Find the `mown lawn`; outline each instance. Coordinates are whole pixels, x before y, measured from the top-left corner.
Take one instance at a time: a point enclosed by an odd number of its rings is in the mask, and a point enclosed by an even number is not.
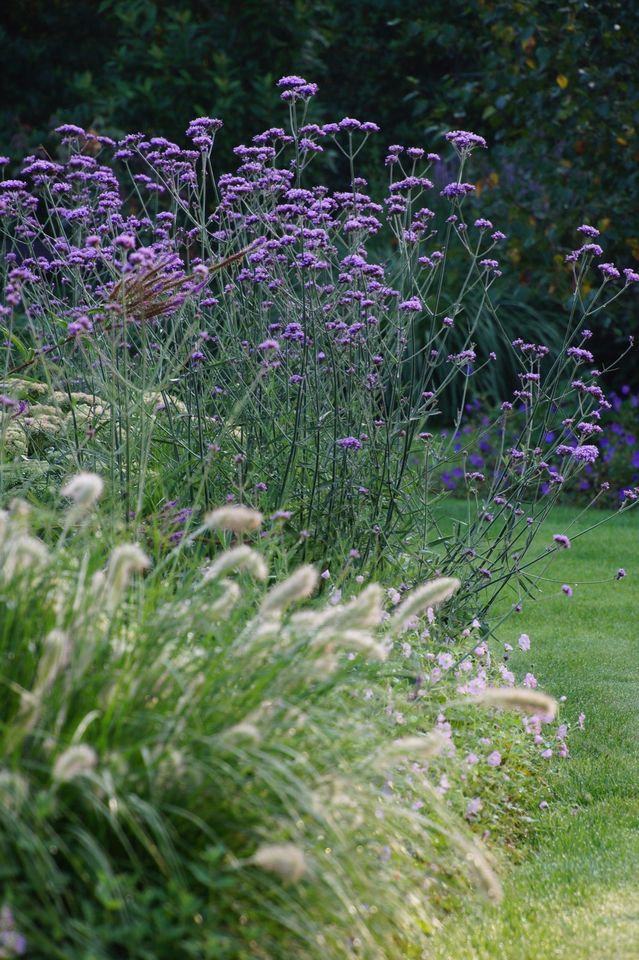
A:
[[[542,688],[558,697],[566,696],[562,715],[574,724],[581,710],[587,715],[584,734],[575,729],[570,739],[571,759],[564,762],[552,793],[543,798],[549,805],[531,830],[523,865],[513,867],[506,877],[504,902],[495,908],[477,902],[469,903],[462,918],[452,917],[433,953],[437,960],[560,960],[635,960],[639,955],[639,677],[639,513],[614,518],[564,551],[546,574],[559,582],[544,584],[544,596],[535,603],[528,603],[515,623],[512,618],[502,628],[503,639],[510,642],[525,630],[532,640],[532,668]],[[577,511],[557,508],[547,526],[548,539],[557,531],[573,535],[587,524],[576,519]],[[592,583],[613,575],[623,566],[629,575],[619,582]],[[560,593],[563,582],[574,586],[571,599]]]

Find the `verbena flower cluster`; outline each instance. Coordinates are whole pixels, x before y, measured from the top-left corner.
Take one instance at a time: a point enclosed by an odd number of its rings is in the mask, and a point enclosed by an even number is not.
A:
[[[438,568],[463,580],[460,602],[519,576],[524,553],[570,470],[591,468],[597,459],[597,426],[607,402],[588,348],[586,324],[637,279],[634,272],[599,263],[599,288],[586,300],[580,293],[585,275],[603,253],[589,242],[569,256],[576,287],[561,354],[552,357],[544,344],[505,339],[498,349],[513,352],[519,383],[502,409],[523,408],[523,427],[499,449],[498,466],[487,480],[479,469],[468,472],[471,522],[442,545],[433,511],[439,476],[451,455],[451,440],[441,436],[441,397],[454,382],[462,398],[460,412],[498,352],[482,343],[482,320],[496,313],[491,290],[502,274],[500,252],[507,237],[486,218],[466,215],[465,199],[475,192],[470,173],[473,150],[487,148],[481,136],[456,129],[443,138],[452,159],[418,146],[391,145],[384,160],[390,176],[386,194],[376,199],[356,171],[356,158],[378,126],[351,117],[320,125],[310,120],[316,85],[290,75],[278,83],[288,115],[287,126],[270,128],[236,149],[237,169],[215,177],[212,152],[223,121],[200,116],[187,129],[188,147],[136,132],[114,142],[68,123],[58,128],[62,146],[58,158],[26,157],[20,177],[0,182],[0,226],[3,238],[5,356],[1,403],[4,457],[43,458],[65,472],[71,465],[105,469],[111,492],[129,521],[143,522],[150,498],[186,510],[216,502],[245,502],[283,518],[307,558],[356,548],[364,559],[396,554],[410,543],[428,573]],[[321,184],[322,160],[342,173],[341,189]],[[571,451],[555,466],[545,435]],[[447,268],[452,265],[461,282],[450,289]],[[537,505],[544,482],[554,493]],[[504,503],[487,523],[497,497]],[[580,227],[589,241],[595,228]]]
[[[539,486],[539,494],[546,497],[552,493],[557,473],[563,475],[562,502],[593,503],[614,507],[627,506],[635,502],[639,493],[639,438],[637,432],[637,413],[639,398],[628,385],[622,385],[619,391],[610,391],[600,416],[589,422],[566,417],[561,430],[549,429],[539,436],[539,442],[546,446],[547,474]],[[480,471],[486,476],[492,476],[497,471],[504,435],[507,445],[512,445],[521,432],[527,408],[521,404],[497,417],[486,411],[479,398],[466,404],[463,420],[452,438],[453,452],[450,462],[442,465],[440,479],[443,489],[464,496],[470,477]],[[451,438],[451,431],[444,429],[442,439]],[[570,399],[562,401],[562,409],[568,410]],[[589,438],[597,442],[584,442]]]

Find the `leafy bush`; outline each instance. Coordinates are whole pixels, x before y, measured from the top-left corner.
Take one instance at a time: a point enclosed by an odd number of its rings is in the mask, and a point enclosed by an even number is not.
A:
[[[487,612],[496,584],[520,590],[523,561],[562,484],[555,470],[553,494],[538,500],[550,460],[567,441],[566,412],[579,424],[580,446],[569,454],[571,474],[598,456],[589,439],[605,401],[596,370],[583,375],[567,395],[565,382],[591,360],[586,326],[639,279],[635,272],[600,262],[600,285],[584,298],[583,288],[602,249],[590,241],[571,254],[576,288],[568,324],[554,358],[548,346],[513,337],[514,323],[502,321],[491,292],[501,273],[495,254],[505,235],[484,218],[466,221],[464,199],[475,189],[465,178],[473,150],[485,147],[481,137],[461,130],[447,134],[455,158],[445,161],[420,147],[393,146],[386,159],[391,181],[382,203],[373,200],[355,171],[355,160],[377,126],[351,118],[321,127],[304,122],[315,85],[293,76],[278,82],[289,111],[289,132],[275,127],[238,149],[238,172],[214,178],[209,164],[220,120],[199,117],[187,129],[195,149],[183,149],[162,138],[125,137],[118,145],[68,125],[59,129],[69,153],[65,163],[26,158],[21,180],[2,181],[2,227],[7,241],[5,298],[6,351],[2,425],[6,483],[17,476],[43,493],[48,482],[82,467],[106,474],[114,509],[137,528],[169,502],[188,511],[226,500],[248,502],[288,524],[300,556],[329,562],[346,554],[394,562],[408,546],[427,577],[439,568],[461,578],[460,623],[475,613],[478,593]],[[441,537],[434,511],[440,473],[451,454],[451,439],[434,433],[443,405],[454,395],[460,414],[477,376],[493,362],[498,341],[518,382],[504,409],[524,405],[522,425],[512,445],[501,447],[499,467],[487,484],[480,471],[469,471],[469,520],[450,537]],[[351,169],[345,191],[304,184],[330,142]],[[385,230],[397,248],[389,263],[374,256],[374,239]],[[496,520],[485,521],[495,496],[506,504]],[[595,227],[581,225],[586,242],[597,236]],[[101,163],[94,154],[113,151],[111,163]],[[490,320],[493,341],[482,341]],[[433,194],[435,210],[422,205]],[[557,442],[544,446],[549,431]]]
[[[437,900],[465,890],[469,876],[499,897],[499,884],[485,854],[431,780],[450,772],[460,789],[465,779],[449,726],[441,714],[455,688],[434,676],[421,690],[406,657],[422,656],[429,645],[414,632],[425,609],[436,633],[435,607],[446,602],[459,584],[453,580],[438,580],[406,593],[390,615],[384,614],[382,589],[373,583],[343,602],[335,595],[307,604],[320,579],[313,568],[304,565],[265,589],[267,555],[249,544],[262,518],[245,507],[223,507],[207,515],[177,576],[176,562],[187,547],[182,541],[153,568],[139,544],[119,543],[104,562],[101,518],[93,513],[103,482],[91,473],[73,477],[62,490],[72,505],[62,515],[30,512],[23,501],[1,514],[0,661],[5,695],[1,715],[0,830],[5,908],[30,957],[110,957],[124,949],[131,958],[187,957],[244,958],[254,954],[257,944],[272,957],[420,957],[433,931]],[[465,684],[450,705],[464,727],[464,717],[478,716],[476,705],[515,708],[549,721],[557,704],[533,689],[490,689],[487,649],[460,656]],[[465,721],[475,738],[493,728],[496,746],[509,756],[508,772],[501,777],[495,750],[481,767],[496,810],[502,790],[510,802],[516,782],[530,781],[531,759],[537,750],[521,741],[520,723]],[[202,566],[209,552],[203,538],[220,538],[229,545]],[[31,524],[47,525],[51,548],[32,534]]]

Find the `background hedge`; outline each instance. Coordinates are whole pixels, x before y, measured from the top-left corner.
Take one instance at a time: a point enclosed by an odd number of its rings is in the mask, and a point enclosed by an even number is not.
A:
[[[570,277],[562,256],[577,241],[572,229],[584,220],[601,228],[607,257],[634,268],[639,260],[638,200],[639,196],[639,59],[636,41],[636,4],[611,0],[602,5],[573,0],[507,0],[503,3],[480,0],[262,0],[175,0],[169,3],[146,0],[24,0],[19,4],[4,4],[0,17],[0,55],[3,62],[0,105],[0,150],[15,159],[32,149],[56,150],[48,131],[59,121],[75,122],[114,136],[139,129],[181,141],[187,121],[199,113],[223,117],[226,127],[217,156],[221,170],[232,163],[231,147],[283,118],[274,83],[280,75],[297,72],[321,84],[314,120],[350,115],[379,122],[383,132],[367,155],[372,179],[389,142],[435,145],[442,130],[460,126],[486,135],[490,146],[481,175],[482,211],[509,233],[510,272],[517,276],[523,298],[547,319],[569,292]],[[639,332],[636,295],[601,320],[596,347],[610,361],[630,333]],[[630,360],[616,377],[639,381]]]

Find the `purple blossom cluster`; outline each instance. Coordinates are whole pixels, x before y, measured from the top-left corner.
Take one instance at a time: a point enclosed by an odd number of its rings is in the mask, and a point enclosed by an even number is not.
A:
[[[219,118],[196,117],[185,130],[187,146],[135,132],[114,142],[71,124],[58,128],[62,144],[54,159],[36,155],[25,158],[19,177],[0,182],[0,227],[5,243],[5,283],[0,311],[7,330],[8,369],[14,373],[46,369],[59,394],[69,385],[101,395],[104,409],[120,409],[123,382],[140,398],[153,392],[153,430],[161,412],[165,443],[185,453],[194,474],[205,470],[220,502],[254,491],[270,514],[290,506],[281,499],[297,490],[294,513],[308,530],[347,530],[370,549],[414,495],[423,503],[420,457],[429,457],[429,480],[450,489],[491,484],[492,494],[477,515],[482,537],[491,537],[505,513],[526,524],[533,510],[521,502],[564,488],[578,472],[596,471],[607,456],[600,420],[610,409],[583,333],[569,336],[561,363],[569,369],[576,410],[564,412],[565,422],[551,442],[536,427],[559,398],[547,392],[542,369],[549,347],[519,338],[500,347],[514,354],[518,385],[493,418],[499,441],[488,432],[449,471],[446,445],[463,445],[465,435],[443,437],[436,432],[443,386],[455,382],[470,393],[497,351],[483,349],[480,322],[464,300],[466,290],[480,291],[487,301],[502,270],[494,250],[506,237],[489,219],[465,212],[476,185],[468,177],[472,150],[487,147],[482,136],[454,129],[444,139],[448,158],[415,145],[393,144],[387,150],[388,189],[378,197],[355,171],[356,156],[378,125],[352,117],[318,124],[311,120],[317,85],[293,74],[277,83],[290,118],[287,126],[273,126],[234,148],[235,168],[211,180],[209,156],[224,126]],[[346,181],[332,189],[306,173],[328,147],[348,159]],[[466,556],[472,578],[487,582],[502,577],[493,556],[473,542]],[[97,446],[106,457],[114,456],[111,426],[74,430],[75,444]],[[3,384],[5,417],[20,422],[22,397]],[[448,290],[445,271],[452,260],[468,270],[459,290]],[[595,230],[584,223],[582,260],[598,257]],[[601,288],[627,286],[631,279],[617,267],[618,278],[607,272]],[[380,257],[379,235],[396,251],[391,258]],[[528,430],[516,429],[516,417],[524,417]],[[260,488],[275,471],[280,480]],[[178,538],[179,521],[166,533]]]
[[[635,500],[639,479],[639,432],[637,428],[639,405],[639,397],[625,384],[619,392],[613,391],[606,396],[598,390],[594,392],[594,400],[605,405],[592,408],[589,419],[581,419],[563,416],[562,407],[558,408],[556,425],[545,430],[537,453],[536,471],[541,495],[546,497],[558,489],[563,502],[589,502],[596,498],[597,503],[614,506]],[[495,476],[500,447],[503,441],[503,426],[496,424],[477,400],[466,405],[466,422],[452,435],[454,450],[459,454],[466,450],[466,470],[460,465],[444,469],[441,474],[441,481],[445,489],[461,493],[470,484],[485,484],[488,475]],[[505,403],[513,438],[519,435],[527,407],[516,403]],[[511,447],[510,455],[514,463],[519,459],[519,452]],[[493,502],[503,506],[503,497],[496,495]],[[583,381],[578,381],[578,388],[587,386]]]

